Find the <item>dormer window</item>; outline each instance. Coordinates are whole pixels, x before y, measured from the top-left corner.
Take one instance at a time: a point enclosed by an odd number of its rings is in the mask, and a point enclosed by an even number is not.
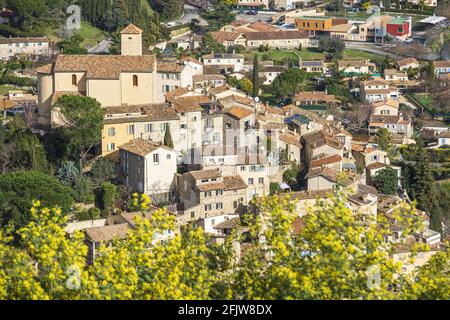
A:
[[[72,76],[72,85],[76,86],[77,84],[77,77],[74,73]]]
[[[133,86],[136,86],[137,88],[138,84],[138,76],[137,75],[133,75]]]

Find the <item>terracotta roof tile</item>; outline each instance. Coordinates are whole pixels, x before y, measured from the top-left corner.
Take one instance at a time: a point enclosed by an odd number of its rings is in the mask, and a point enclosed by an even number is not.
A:
[[[194,75],[193,78],[193,83],[196,83],[204,81],[222,80],[225,81],[225,76],[221,75],[211,74],[204,74],[202,75]]]
[[[118,147],[121,149],[140,156],[144,157],[150,153],[160,148],[163,148],[167,150],[172,150],[161,143],[156,143],[149,140],[146,140],[138,138],[138,139],[133,140]]]
[[[197,180],[210,179],[214,178],[218,178],[222,177],[221,173],[218,170],[214,169],[204,169],[206,170],[190,171],[189,174],[191,175]]]
[[[278,139],[288,144],[295,145],[299,147],[301,147],[300,141],[300,137],[289,132],[288,133],[280,134]]]
[[[230,110],[224,111],[228,114],[234,117],[239,119],[243,119],[249,116],[254,113],[252,111],[241,107],[235,106],[234,106],[229,109]]]
[[[298,30],[299,31],[283,31],[261,32],[246,32],[245,35],[246,39],[252,41],[252,40],[256,41],[260,40],[291,39],[305,39],[309,38],[308,34],[307,32]]]
[[[64,96],[65,95],[82,96],[83,96],[83,94],[79,92],[71,91],[55,91],[52,96],[51,101],[51,105],[54,105],[60,97]]]
[[[130,230],[130,226],[126,223],[121,224],[111,225],[86,229],[84,231],[88,239],[94,242],[107,242],[116,239],[125,238]]]
[[[15,38],[0,38],[0,44],[23,43],[36,43],[49,42],[49,39],[46,37],[17,37]]]
[[[210,34],[213,39],[219,42],[230,41],[234,41],[241,36],[241,33],[235,32],[215,31],[217,32],[211,32]]]
[[[320,147],[324,145],[328,145],[336,149],[340,150],[344,147],[343,146],[340,142],[333,137],[328,134],[323,130],[321,130],[316,132],[310,133],[303,135],[303,139],[307,142],[306,143],[312,146],[312,148],[316,148]]]
[[[140,34],[144,31],[133,24],[130,24],[119,33],[124,34]]]
[[[164,62],[158,61],[157,66],[157,72],[177,73],[181,73],[183,71],[184,67],[184,66],[179,64],[175,62]]]
[[[239,175],[234,175],[236,176],[227,176],[223,177],[223,181],[225,186],[225,190],[229,190],[246,189],[248,186]]]
[[[397,65],[400,67],[405,66],[411,64],[419,64],[418,60],[412,57],[408,57],[397,61]]]
[[[325,165],[341,162],[342,160],[341,156],[337,155],[332,155],[334,156],[330,156],[315,160],[311,161],[311,168],[319,167]]]
[[[331,182],[338,183],[346,187],[347,186],[351,185],[355,180],[355,175],[349,172],[345,172],[345,179],[342,179],[342,181],[339,181],[339,176],[341,172],[342,171],[335,170],[328,167],[317,167],[319,168],[314,168],[310,170],[306,176],[307,179],[313,178],[318,176],[322,176],[327,179],[331,181]]]
[[[169,92],[164,95],[167,102],[173,102],[173,100],[189,92],[190,91],[185,88],[180,88],[182,87],[178,88]]]
[[[337,101],[334,95],[329,95],[324,92],[317,91],[314,91],[310,92],[300,92],[294,95],[294,101],[298,102],[309,101],[323,101],[331,103]]]
[[[149,73],[153,72],[155,65],[155,58],[153,55],[133,56],[109,55],[59,55],[54,66],[54,72],[87,72],[87,79],[118,79],[121,73],[127,72],[144,73]]]
[[[46,65],[45,65],[41,67],[36,69],[36,72],[42,74],[51,74],[53,70],[53,64],[48,64]]]
[[[211,102],[211,98],[204,96],[189,96],[187,97],[180,97],[173,100],[172,102],[175,109],[178,113],[188,112],[201,111],[203,110],[201,106],[203,104],[205,104]]]
[[[156,121],[175,120],[179,119],[177,112],[166,104],[152,104],[148,105],[144,105],[143,108],[144,111],[150,121]]]

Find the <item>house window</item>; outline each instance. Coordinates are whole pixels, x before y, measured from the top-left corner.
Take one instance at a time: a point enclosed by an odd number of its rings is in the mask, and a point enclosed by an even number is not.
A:
[[[133,75],[133,86],[136,86],[137,88],[138,84],[138,76],[137,75]]]
[[[219,209],[223,209],[223,203],[217,203],[216,205],[216,209],[219,210]]]
[[[195,211],[192,211],[190,212],[191,218],[195,218]]]
[[[246,167],[245,166],[241,166],[240,169],[242,171],[246,171]]]
[[[223,190],[216,190],[216,196],[223,195]]]
[[[159,154],[157,153],[155,154],[153,154],[153,163],[155,164],[159,164]]]
[[[236,209],[237,209],[238,205],[238,201],[234,201],[233,204],[233,208]]]
[[[128,125],[127,128],[127,134],[129,135],[134,134],[134,125]]]
[[[109,128],[108,131],[108,136],[115,136],[116,132],[115,128],[113,127],[111,128]]]
[[[211,197],[212,194],[211,191],[206,191],[208,192],[204,192],[204,196],[207,197]]]
[[[145,131],[148,132],[152,132],[153,130],[152,124],[146,124],[145,127]]]
[[[169,154],[167,154],[166,157],[167,160],[170,160],[171,159],[171,155]]]
[[[72,85],[76,86],[77,84],[77,77],[74,73],[72,76]]]
[[[207,204],[206,206],[205,204],[205,211],[210,211],[211,209],[211,204]]]
[[[109,143],[111,144],[107,144],[107,151],[111,151],[115,150],[115,143]]]
[[[258,180],[260,185],[263,185],[264,183],[264,178],[260,177]]]
[[[254,183],[254,179],[252,178],[248,178],[248,183],[249,185],[253,185]]]

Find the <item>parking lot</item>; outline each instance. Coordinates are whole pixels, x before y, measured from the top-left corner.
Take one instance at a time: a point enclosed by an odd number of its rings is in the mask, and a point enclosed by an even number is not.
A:
[[[236,20],[243,20],[251,22],[259,21],[266,22],[270,22],[272,19],[272,17],[275,13],[258,12],[256,15],[252,15],[246,14],[245,12],[243,13],[237,13],[236,16]]]

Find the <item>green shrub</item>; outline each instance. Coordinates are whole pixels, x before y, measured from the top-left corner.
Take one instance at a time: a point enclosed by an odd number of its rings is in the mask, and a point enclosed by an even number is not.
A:
[[[117,195],[117,187],[111,183],[109,182],[103,182],[101,186],[100,197],[101,206],[102,210],[102,217],[107,217],[111,215],[113,211],[114,207],[114,202]]]

